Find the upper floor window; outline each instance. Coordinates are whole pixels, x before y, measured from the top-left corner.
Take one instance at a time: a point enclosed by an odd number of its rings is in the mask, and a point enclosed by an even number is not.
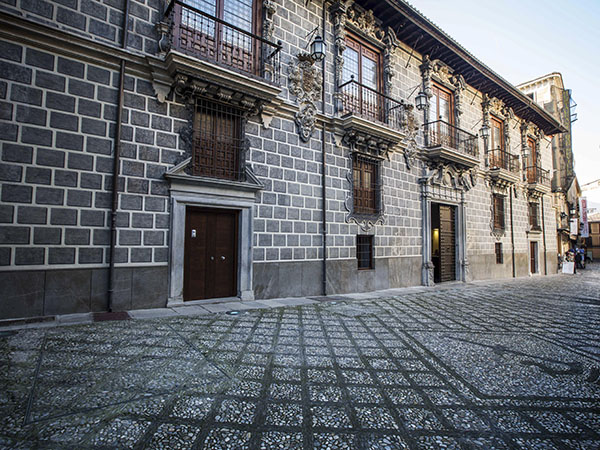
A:
[[[535,140],[531,138],[527,138],[528,154],[528,166],[537,166],[537,146]]]
[[[380,84],[380,77],[381,55],[379,50],[356,37],[347,36],[346,41],[346,48],[343,53],[344,60],[342,78],[343,83],[352,79],[368,88],[378,91]]]
[[[433,96],[430,101],[430,122],[441,120],[446,122],[449,124],[453,124],[454,120],[453,115],[454,108],[453,101],[453,93],[447,89],[438,84],[434,83],[432,89]]]
[[[356,152],[353,156],[353,212],[359,214],[377,214],[379,211],[379,161],[374,159],[368,158]]]
[[[240,180],[242,176],[242,151],[243,133],[241,112],[234,107],[203,99],[197,99],[194,123],[194,138],[192,156],[192,171],[193,175],[203,176],[233,180]]]
[[[381,76],[380,69],[382,60],[380,50],[355,37],[346,37],[346,48],[343,54],[344,59],[341,90],[343,94],[344,112],[351,112],[370,119],[380,121],[384,120],[382,109],[381,92]]]
[[[505,200],[504,196],[497,194],[493,194],[493,228],[496,230],[505,230]]]
[[[497,149],[504,150],[504,126],[503,122],[495,117],[491,116],[490,119],[491,125],[490,148],[493,150]]]

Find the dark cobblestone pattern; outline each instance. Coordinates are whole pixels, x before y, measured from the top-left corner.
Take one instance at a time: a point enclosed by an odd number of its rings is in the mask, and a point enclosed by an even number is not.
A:
[[[0,77],[6,79],[6,97],[12,103],[1,118],[11,132],[1,134],[0,174],[2,206],[13,208],[12,220],[3,220],[3,236],[26,233],[19,241],[0,239],[8,256],[0,259],[0,265],[44,265],[54,267],[59,265],[108,263],[108,240],[95,237],[107,232],[110,221],[114,136],[119,73],[94,64],[84,63],[15,43],[2,42],[5,51],[0,52],[0,63],[6,66]],[[121,192],[117,244],[122,247],[120,262],[152,263],[165,264],[168,239],[168,189],[163,173],[182,159],[185,145],[179,137],[179,131],[187,125],[187,109],[178,102],[158,103],[149,82],[145,79],[126,76],[120,187]],[[94,235],[93,242],[72,241],[66,227],[88,227]],[[60,238],[51,242],[37,238],[33,224],[57,226],[53,231]],[[65,246],[64,251],[51,254],[49,244]],[[133,232],[141,237],[133,245],[126,235]],[[13,247],[16,243],[35,247],[31,249]],[[148,247],[142,252],[138,247],[143,243]]]
[[[598,448],[600,444],[600,292],[600,268],[593,266],[582,275],[545,277],[472,285],[452,285],[439,289],[411,289],[399,296],[348,301],[340,297],[309,306],[249,311],[238,316],[216,314],[23,331],[0,339],[2,371],[0,443],[6,447],[116,448],[297,449],[509,448],[562,449]]]

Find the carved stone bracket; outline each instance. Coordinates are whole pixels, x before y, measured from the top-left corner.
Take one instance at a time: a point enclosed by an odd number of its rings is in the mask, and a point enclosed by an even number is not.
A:
[[[290,93],[296,96],[299,105],[299,109],[295,116],[295,121],[297,125],[301,139],[306,142],[310,139],[315,127],[317,110],[316,107],[316,101],[321,97],[322,83],[322,72],[315,66],[311,56],[303,53],[298,55],[289,67],[289,73]]]

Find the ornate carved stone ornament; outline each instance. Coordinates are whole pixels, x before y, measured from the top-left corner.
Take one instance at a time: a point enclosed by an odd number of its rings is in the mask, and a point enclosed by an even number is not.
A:
[[[408,169],[417,168],[419,159],[418,158],[419,152],[418,143],[416,138],[419,130],[419,126],[414,113],[414,107],[411,105],[406,105],[406,121],[405,130],[406,136],[403,142],[404,148],[404,152],[403,152],[406,165]]]
[[[177,74],[173,88],[175,93],[191,104],[195,103],[196,97],[201,96],[214,99],[238,108],[243,110],[245,115],[249,117],[260,114],[263,104],[262,100],[256,98],[248,95],[246,93],[237,91],[203,81],[184,74]]]
[[[263,21],[263,38],[273,42],[274,36],[274,24],[273,17],[277,10],[277,6],[274,0],[263,0],[263,10],[264,14]]]
[[[358,6],[353,4],[351,8],[348,9],[347,14],[347,19],[350,24],[364,35],[378,41],[383,41],[386,33],[380,25],[378,20],[376,19],[372,10],[365,10]]]
[[[389,152],[391,149],[388,141],[366,133],[359,132],[355,129],[353,129],[344,134],[342,141],[343,144],[347,145],[350,149],[351,154],[355,152],[361,153],[377,159],[389,159]]]
[[[431,60],[429,55],[425,55],[421,65],[419,66],[423,83],[423,91],[430,99],[433,95],[433,91],[432,87],[433,81],[440,83],[453,91],[454,101],[454,106],[455,122],[456,126],[460,127],[460,117],[463,113],[463,94],[467,87],[466,82],[461,74],[454,73],[453,69],[443,62],[439,60]]]
[[[298,127],[300,137],[306,143],[311,137],[315,127],[317,110],[316,107],[316,101],[321,97],[322,83],[322,73],[315,65],[310,55],[302,53],[298,55],[292,62],[289,67],[289,85],[290,93],[295,96],[299,105],[299,109],[295,116],[295,122]]]
[[[422,182],[432,185],[437,185],[463,191],[467,191],[471,189],[477,184],[478,174],[478,168],[474,167],[470,169],[462,169],[453,164],[445,164],[434,162],[430,162],[424,167],[423,172]]]

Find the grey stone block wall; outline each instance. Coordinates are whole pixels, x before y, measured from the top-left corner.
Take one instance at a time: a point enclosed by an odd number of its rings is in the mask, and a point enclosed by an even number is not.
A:
[[[1,227],[0,246],[4,252],[0,264],[6,268],[21,266],[100,265],[108,263],[108,254],[114,139],[119,73],[106,67],[60,56],[17,43],[3,41],[4,52],[0,54],[0,81],[4,86],[0,100],[5,112],[1,123],[9,132],[2,135],[0,162],[1,200],[4,213]],[[183,104],[172,101],[159,104],[148,80],[127,76],[125,84],[125,108],[124,112],[117,244],[119,263],[166,264],[167,257],[169,213],[168,186],[162,174],[182,158],[187,144],[180,139],[180,131],[190,125],[184,118],[188,111]]]
[[[13,39],[0,42],[0,271],[86,267],[100,270],[107,265],[113,157],[119,74],[114,64],[84,55],[80,57]],[[265,188],[255,195],[253,253],[257,297],[304,293],[308,295],[320,293],[320,262],[322,255],[322,141],[326,152],[326,206],[329,291],[340,292],[352,285],[358,290],[419,284],[422,259],[422,217],[419,179],[423,174],[420,168],[407,169],[401,149],[396,149],[381,164],[385,221],[367,232],[375,236],[375,270],[356,272],[356,235],[365,233],[349,220],[345,202],[350,195],[350,150],[334,136],[329,123],[324,136],[318,126],[308,143],[300,140],[293,116],[298,105],[288,86],[289,69],[296,55],[306,51],[310,31],[321,25],[323,3],[278,0],[274,21],[274,39],[283,41],[280,98],[285,104],[266,129],[253,117],[247,124],[246,135],[251,145],[246,159]],[[160,104],[152,87],[151,69],[136,68],[127,72],[125,86],[116,262],[133,270],[134,266],[167,266],[170,218],[168,185],[162,174],[190,154],[192,107],[172,95]],[[86,0],[60,1],[0,0],[0,14],[32,22],[63,37],[83,38],[102,46],[110,56],[121,43],[124,0]],[[495,239],[491,234],[491,189],[488,183],[481,139],[478,184],[466,194],[467,256],[478,265],[474,278],[501,277],[511,270],[509,224],[505,235]],[[156,26],[166,2],[155,0],[131,0],[127,50],[138,56],[157,54]],[[408,43],[401,43],[393,58],[394,73],[391,96],[412,102],[421,78],[419,67],[423,56],[411,50]],[[537,239],[543,252],[542,236],[529,234],[526,186],[519,180],[513,214],[518,276],[527,275],[529,242]],[[481,93],[468,86],[464,96],[461,128],[475,134],[482,120]],[[332,23],[326,13],[325,115],[332,118],[334,79]],[[556,246],[555,219],[549,195],[545,197],[546,250],[550,255]],[[99,273],[92,272],[91,308],[102,305]],[[302,271],[300,290],[289,291],[291,285],[272,280],[288,279],[294,268]],[[511,152],[520,154],[519,128],[511,125]],[[549,142],[542,142],[542,166],[549,170],[552,166]],[[494,265],[494,242],[503,242],[504,264]],[[440,189],[437,198],[458,198],[456,192]],[[39,311],[39,298],[27,293],[32,310]],[[124,308],[134,305],[125,294]],[[419,124],[424,116],[417,112]]]
[[[0,0],[0,9],[19,17],[93,40],[118,45],[122,42],[122,27],[124,19],[125,0]],[[150,54],[156,54],[158,49],[155,25],[161,18],[167,2],[161,0],[130,0],[130,6],[128,28],[129,32],[127,44],[128,48]],[[80,75],[82,70],[81,65],[67,59],[59,58],[56,67],[59,73],[72,76]],[[52,63],[50,58],[44,54],[32,54],[26,62],[30,65],[48,69]],[[100,72],[94,81],[101,82],[104,75]],[[77,86],[72,89],[77,91]]]

